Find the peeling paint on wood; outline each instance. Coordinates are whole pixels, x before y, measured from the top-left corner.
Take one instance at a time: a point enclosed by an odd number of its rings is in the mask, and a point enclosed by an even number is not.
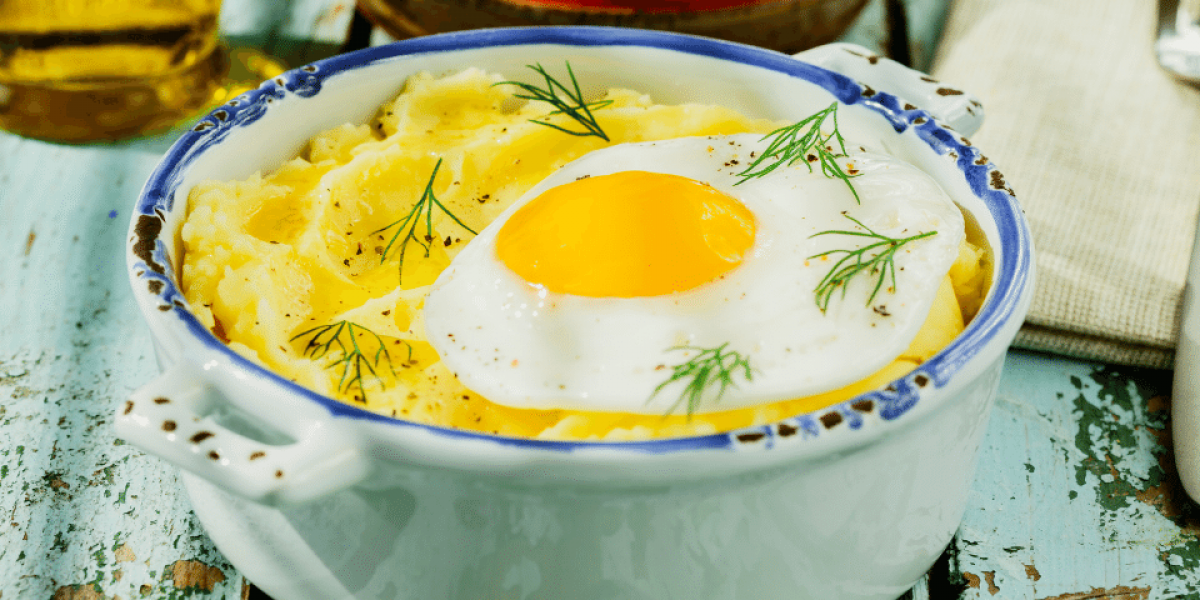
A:
[[[1009,355],[996,407],[985,440],[967,514],[952,548],[952,570],[966,581],[961,598],[1024,598],[1048,600],[1092,598],[1152,600],[1200,597],[1200,511],[1184,495],[1174,469],[1169,422],[1170,373],[1165,371],[1122,369],[1019,352]]]
[[[1026,574],[1030,580],[1035,582],[1041,579],[1041,575],[1033,565],[1024,565]]]
[[[0,599],[118,600],[246,599],[249,586],[213,546],[197,522],[179,484],[177,469],[128,446],[112,434],[112,412],[124,397],[158,373],[151,341],[131,296],[125,273],[124,250],[130,209],[151,170],[177,134],[171,133],[113,144],[69,146],[26,139],[0,132]],[[287,29],[289,38],[302,39],[314,27],[328,35],[353,3],[346,0],[299,0],[284,4],[255,0],[226,0],[222,24],[238,30],[242,39],[272,37]],[[262,6],[276,18],[264,20],[246,6]],[[308,44],[308,54],[329,53],[333,46]],[[322,19],[322,10],[337,1],[340,14]]]
[[[971,588],[976,589],[980,588],[981,582],[980,577],[974,574],[969,572],[964,571],[960,574],[966,579],[967,586]]]
[[[1140,588],[1132,588],[1125,586],[1120,586],[1110,589],[1094,589],[1088,592],[1066,594],[1044,599],[1045,600],[1145,600],[1149,598],[1150,588],[1146,587]]]
[[[110,600],[110,598],[101,594],[93,585],[72,585],[70,586],[63,586],[57,589],[52,597],[52,600]]]
[[[196,588],[210,593],[215,586],[225,580],[225,574],[219,569],[197,561],[185,561],[181,560],[173,564],[171,569],[173,586],[180,589]]]
[[[136,556],[128,544],[122,544],[114,550],[114,558],[116,562],[131,562],[136,560]]]
[[[115,369],[89,369],[100,357],[85,357],[79,349],[74,354],[0,355],[0,397],[7,398],[0,416],[0,503],[5,519],[0,522],[0,593],[11,598],[44,598],[79,600],[122,598],[181,598],[203,592],[217,598],[241,598],[243,583],[203,534],[180,491],[175,470],[114,439],[109,421],[114,399],[132,388],[137,378],[149,378],[153,367],[150,355],[132,356],[116,351],[117,359],[129,365],[122,375]]]
[[[124,444],[113,436],[111,415],[118,401],[157,372],[149,337],[129,293],[124,272],[123,250],[127,222],[109,215],[126,213],[166,141],[151,139],[100,148],[47,144],[0,133],[0,239],[12,242],[0,244],[0,599],[126,600],[195,597],[241,599],[243,583],[201,530],[180,490],[175,469]],[[225,579],[204,589],[180,590],[173,585],[169,568],[179,560],[196,560],[224,571]],[[37,177],[18,176],[23,172],[37,172]]]
[[[984,571],[984,580],[987,586],[987,592],[993,596],[997,594],[999,590],[995,583],[995,571]]]

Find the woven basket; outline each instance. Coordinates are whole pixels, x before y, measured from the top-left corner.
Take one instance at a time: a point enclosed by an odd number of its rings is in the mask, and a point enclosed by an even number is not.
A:
[[[868,0],[653,0],[639,1],[625,0],[357,0],[357,9],[373,23],[395,38],[402,39],[441,32],[492,27],[541,25],[600,25],[662,30],[701,35],[754,45],[792,53],[833,41],[847,29]]]

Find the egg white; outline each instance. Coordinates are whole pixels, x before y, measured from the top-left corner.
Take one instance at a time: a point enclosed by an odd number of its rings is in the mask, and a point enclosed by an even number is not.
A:
[[[425,333],[443,361],[467,387],[496,403],[519,408],[664,414],[679,398],[686,381],[676,382],[654,392],[687,357],[674,346],[726,347],[749,357],[754,378],[731,387],[715,402],[717,386],[707,391],[699,412],[732,409],[826,392],[860,380],[883,367],[908,347],[928,315],[936,291],[956,256],[964,235],[963,215],[941,188],[926,174],[888,154],[858,153],[842,162],[860,173],[851,180],[863,203],[857,204],[846,183],[799,163],[735,186],[752,153],[766,146],[756,134],[616,145],[589,154],[569,164],[538,184],[473,239],[436,281],[425,301]],[[670,295],[633,298],[595,298],[553,293],[523,280],[496,258],[495,236],[510,215],[545,190],[578,179],[628,170],[668,173],[703,181],[744,203],[756,215],[756,241],[739,266],[698,288]],[[897,287],[881,290],[869,307],[865,305],[876,279],[860,274],[821,311],[813,292],[835,261],[808,258],[828,250],[856,248],[869,242],[864,238],[814,233],[857,228],[847,214],[880,233],[899,238],[934,230],[938,234],[909,244],[896,257]]]

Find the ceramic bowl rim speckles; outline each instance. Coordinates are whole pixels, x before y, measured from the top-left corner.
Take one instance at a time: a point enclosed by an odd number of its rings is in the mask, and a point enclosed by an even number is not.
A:
[[[153,333],[164,367],[185,363],[188,384],[203,387],[209,378],[242,381],[248,389],[275,394],[283,406],[296,409],[332,432],[371,430],[372,440],[452,449],[459,457],[497,453],[522,461],[533,454],[550,461],[610,463],[634,455],[652,463],[658,456],[671,463],[691,453],[729,452],[749,449],[788,456],[829,452],[874,440],[951,400],[944,392],[955,378],[972,377],[984,368],[970,365],[1000,358],[1007,349],[1027,310],[1032,282],[1031,239],[1021,210],[999,171],[965,137],[946,126],[947,121],[965,130],[978,125],[981,107],[973,98],[849,45],[821,47],[797,59],[771,51],[704,38],[662,32],[598,27],[548,27],[467,31],[420,38],[332,57],[282,74],[208,114],[174,144],[152,174],[136,204],[129,231],[127,262],[135,297]],[[230,152],[231,139],[252,132],[263,142],[260,150],[281,161],[296,148],[271,147],[271,131],[262,126],[274,112],[329,94],[357,71],[467,51],[511,49],[546,44],[583,54],[613,50],[679,57],[683,60],[714,61],[731,69],[749,68],[815,86],[843,104],[873,113],[897,134],[920,140],[931,156],[961,180],[954,184],[969,190],[980,208],[990,213],[998,264],[987,301],[962,335],[916,370],[888,386],[826,408],[757,427],[724,433],[645,441],[555,441],[501,437],[415,423],[367,411],[300,387],[230,350],[192,315],[176,282],[180,217],[185,200],[179,193],[196,162],[213,153]],[[131,400],[118,409],[119,432],[139,445],[220,483],[229,463],[214,472],[171,449],[176,442],[146,441],[161,433]],[[274,487],[265,484],[253,489],[224,484],[251,497],[266,497]],[[348,111],[366,120],[378,103]],[[217,385],[225,396],[236,395],[233,384]],[[182,385],[178,377],[159,386],[164,390]],[[454,467],[455,457],[432,462]],[[210,399],[191,407],[211,408]],[[929,110],[929,105],[941,102],[943,110]],[[309,138],[323,126],[304,133]],[[187,451],[200,456],[193,444]]]

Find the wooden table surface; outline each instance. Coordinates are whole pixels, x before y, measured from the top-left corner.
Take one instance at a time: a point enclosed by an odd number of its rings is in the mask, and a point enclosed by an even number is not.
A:
[[[112,411],[127,395],[157,373],[151,342],[129,292],[123,254],[130,209],[143,181],[175,135],[171,133],[113,144],[57,145],[0,133],[0,514],[0,599],[246,598],[252,588],[214,547],[195,519],[173,468],[113,437]],[[1012,350],[985,440],[965,520],[944,558],[909,595],[915,599],[1137,599],[1200,598],[1200,511],[1182,492],[1173,468],[1170,435],[1170,372],[1132,369]],[[227,0],[221,26],[233,43],[254,45],[297,66],[339,51],[354,8],[350,0],[306,0],[287,3]],[[947,0],[908,1],[914,63],[929,65]],[[882,50],[884,0],[875,0],[846,39]]]

